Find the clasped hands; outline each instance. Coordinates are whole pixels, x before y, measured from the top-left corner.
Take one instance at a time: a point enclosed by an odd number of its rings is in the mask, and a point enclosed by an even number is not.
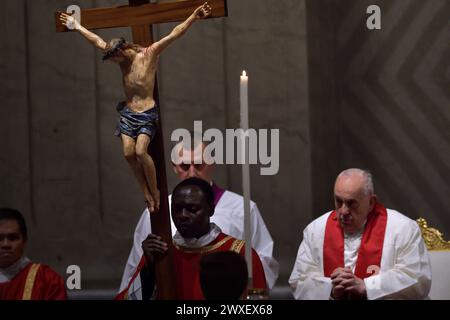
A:
[[[332,285],[331,297],[336,300],[347,299],[366,299],[366,289],[365,285],[364,280],[359,278],[353,273],[350,267],[340,268],[335,269],[331,275]]]

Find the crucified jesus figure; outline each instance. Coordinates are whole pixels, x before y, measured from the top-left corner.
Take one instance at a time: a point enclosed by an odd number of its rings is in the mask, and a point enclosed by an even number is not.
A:
[[[123,84],[126,100],[118,104],[117,109],[120,115],[118,126],[115,134],[121,138],[124,156],[131,167],[144,193],[145,201],[150,212],[158,211],[160,202],[160,193],[157,187],[156,170],[153,160],[147,151],[150,143],[154,137],[159,118],[156,103],[153,96],[158,57],[165,48],[176,39],[183,35],[196,20],[208,17],[211,13],[211,8],[207,2],[195,9],[193,13],[182,23],[175,27],[169,35],[147,47],[127,42],[123,38],[111,40],[107,43],[99,36],[83,27],[75,18],[64,13],[60,15],[61,22],[67,27],[77,31],[96,47],[104,52],[103,60],[112,61],[120,66],[123,78]]]

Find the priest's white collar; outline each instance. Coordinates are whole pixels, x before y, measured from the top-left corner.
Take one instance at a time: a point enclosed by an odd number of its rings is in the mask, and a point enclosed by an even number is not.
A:
[[[30,261],[27,257],[23,256],[21,258],[10,266],[6,268],[0,268],[0,283],[3,283],[11,281]]]
[[[199,238],[183,238],[177,230],[173,237],[173,241],[177,246],[191,248],[200,248],[206,246],[216,239],[222,231],[216,224],[211,222],[210,225],[210,229],[208,233]]]

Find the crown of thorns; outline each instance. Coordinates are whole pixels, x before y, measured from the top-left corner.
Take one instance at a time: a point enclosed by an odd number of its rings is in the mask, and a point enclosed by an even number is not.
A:
[[[116,53],[118,49],[120,49],[126,44],[126,40],[123,38],[121,38],[114,42],[114,43],[104,54],[103,58],[101,59],[104,61],[112,57]]]

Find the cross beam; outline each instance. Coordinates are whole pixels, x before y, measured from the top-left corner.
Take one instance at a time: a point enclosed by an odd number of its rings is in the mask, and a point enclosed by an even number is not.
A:
[[[133,0],[130,0],[130,5],[126,6],[87,9],[81,10],[81,22],[84,27],[91,30],[104,28],[127,27],[156,24],[161,23],[183,21],[199,6],[203,4],[206,0],[198,0],[182,1],[158,4],[152,3],[137,5],[132,4]],[[225,0],[209,0],[208,3],[212,9],[212,15],[208,18],[220,17],[227,16],[227,8]],[[56,32],[64,32],[71,31],[64,26],[59,19],[60,12],[55,12]]]
[[[183,21],[199,6],[203,4],[205,0],[178,1],[169,3],[149,3],[149,0],[129,0],[129,5],[110,8],[98,8],[81,10],[81,24],[88,29],[95,29],[119,27],[132,27],[133,42],[143,46],[148,46],[153,43],[152,24],[167,22]],[[161,236],[169,245],[168,253],[156,262],[156,279],[158,291],[157,298],[167,300],[176,298],[176,291],[173,270],[172,238],[166,174],[164,154],[164,141],[162,133],[162,120],[161,115],[155,138],[150,145],[149,150],[154,161],[157,173],[157,182],[160,193],[160,209],[156,214],[152,214],[151,222],[152,232]],[[227,16],[227,0],[207,0],[212,9],[212,17],[218,17]],[[61,24],[59,18],[60,12],[55,12],[56,32],[63,32],[71,31]],[[161,107],[159,102],[157,80],[155,78],[154,97],[157,105]]]

